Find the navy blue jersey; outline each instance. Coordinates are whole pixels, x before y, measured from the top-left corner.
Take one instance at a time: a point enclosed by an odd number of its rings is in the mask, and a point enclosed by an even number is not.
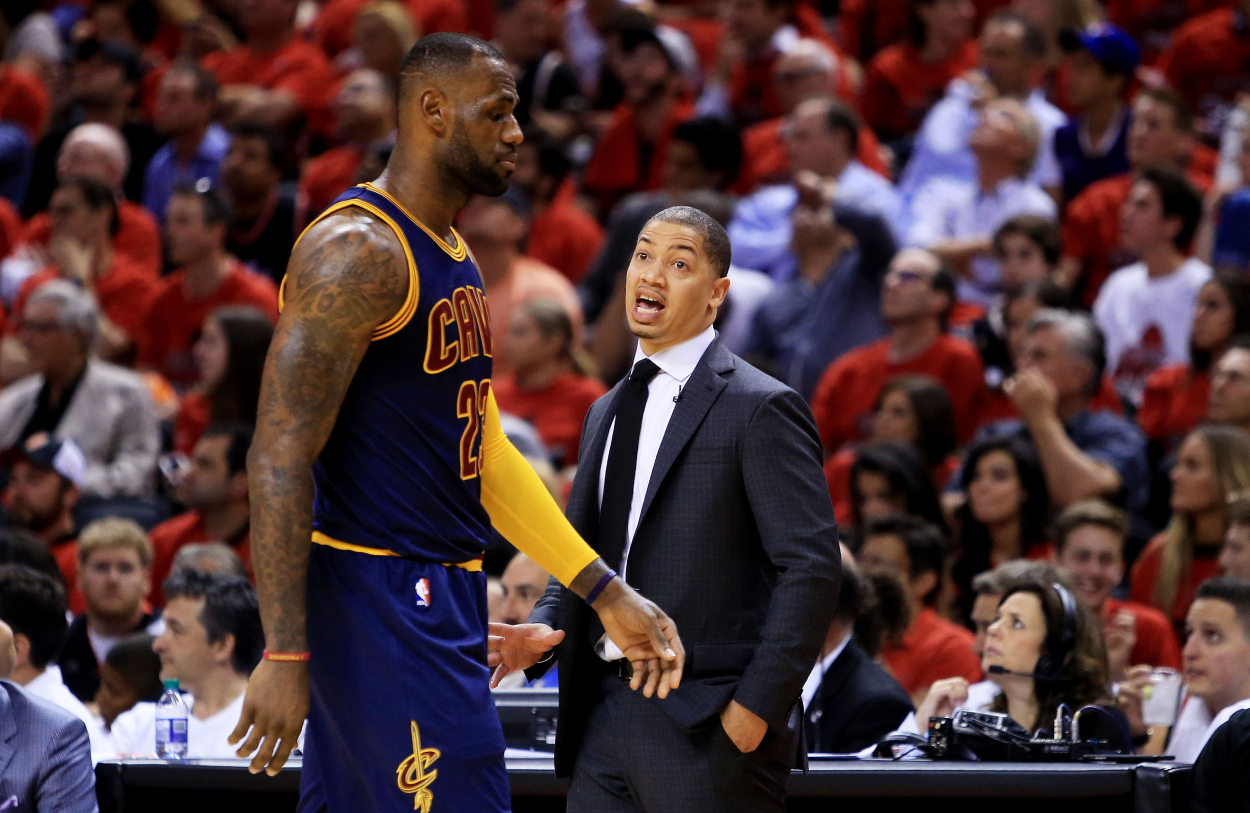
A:
[[[318,219],[350,207],[359,207],[389,225],[402,240],[409,268],[409,294],[399,313],[378,328],[348,388],[331,434],[313,468],[316,490],[313,513],[314,541],[341,547],[360,547],[433,562],[462,562],[479,556],[488,544],[490,520],[480,501],[479,461],[492,366],[491,328],[480,274],[461,237],[453,231],[454,248],[407,213],[394,197],[367,183],[343,193]]]

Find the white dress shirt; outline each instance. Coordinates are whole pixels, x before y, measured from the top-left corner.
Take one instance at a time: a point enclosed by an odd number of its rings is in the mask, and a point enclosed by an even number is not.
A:
[[[48,665],[44,672],[22,687],[26,692],[61,708],[82,720],[86,726],[90,741],[92,761],[93,765],[104,759],[112,758],[115,754],[99,722],[64,683],[60,668],[56,665]]]
[[[825,675],[832,665],[844,650],[853,635],[849,632],[844,639],[827,655],[818,661],[809,675],[803,687],[801,695],[804,709],[809,708],[822,682]]]
[[[638,345],[633,364],[647,357],[660,368],[650,382],[639,436],[638,453],[626,533],[626,542],[621,561],[615,564],[622,580],[626,577],[630,549],[657,456],[680,393],[707,349],[716,337],[716,330],[709,326],[705,331],[681,343],[660,351],[648,357]],[[599,476],[599,505],[602,505],[603,493],[615,426],[615,417],[607,435]],[[605,635],[600,642],[604,646],[600,656],[609,661],[621,658],[620,650]]]
[[[1244,699],[1228,706],[1213,716],[1206,703],[1195,696],[1187,695],[1174,727],[1165,753],[1174,757],[1177,763],[1192,763],[1196,761],[1206,743],[1218,728],[1226,722],[1236,712],[1250,707],[1250,698]]]

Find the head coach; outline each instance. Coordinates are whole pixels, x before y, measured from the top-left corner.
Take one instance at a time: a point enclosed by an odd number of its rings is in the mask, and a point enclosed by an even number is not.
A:
[[[629,691],[630,670],[583,602],[553,581],[524,626],[491,625],[491,645],[502,664],[496,676],[523,667],[533,679],[550,665],[552,644],[560,667],[560,703],[556,750],[556,773],[571,776],[569,811],[784,811],[786,779],[800,757],[801,693],[833,614],[841,572],[836,526],[821,463],[821,445],[807,406],[798,394],[744,362],[722,346],[712,325],[729,289],[730,243],[723,228],[703,211],[681,206],[662,210],[642,228],[628,271],[625,302],[629,327],[640,341],[631,375],[593,405],[584,426],[579,468],[568,503],[568,517],[580,534],[639,591],[665,608],[682,631],[687,653],[684,682],[664,698]]]

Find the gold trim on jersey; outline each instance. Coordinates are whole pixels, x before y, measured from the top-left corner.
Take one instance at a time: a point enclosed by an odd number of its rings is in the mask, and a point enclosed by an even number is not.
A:
[[[311,537],[313,543],[322,545],[339,550],[361,553],[369,555],[391,557],[398,557],[402,555],[387,549],[363,546],[336,540],[318,531],[313,531]],[[472,572],[480,572],[483,568],[483,561],[481,557],[464,562],[456,562],[440,563],[447,567],[455,567]]]
[[[371,183],[365,182],[361,186],[385,198],[393,204],[417,226],[435,241],[437,245],[456,261],[462,261],[467,257],[466,244],[462,237],[452,227],[452,233],[455,237],[458,245],[454,250],[448,243],[426,226],[412,214],[394,197],[385,191]]]
[[[409,272],[409,284],[405,301],[396,314],[376,328],[370,341],[376,341],[395,334],[409,323],[416,311],[419,298],[419,275],[415,260],[401,227],[389,216],[377,207],[365,201],[357,199],[350,199],[333,204],[311,221],[296,240],[295,246],[311,228],[327,216],[353,206],[361,208],[378,218],[392,228],[403,247]],[[285,275],[279,288],[278,302],[280,312],[285,307],[285,283],[287,279]]]

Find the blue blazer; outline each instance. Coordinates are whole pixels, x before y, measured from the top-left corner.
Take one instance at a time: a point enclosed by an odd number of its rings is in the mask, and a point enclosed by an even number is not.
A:
[[[26,693],[14,683],[0,679],[0,810],[21,813],[94,813],[98,810],[88,734],[85,724],[69,712]]]

